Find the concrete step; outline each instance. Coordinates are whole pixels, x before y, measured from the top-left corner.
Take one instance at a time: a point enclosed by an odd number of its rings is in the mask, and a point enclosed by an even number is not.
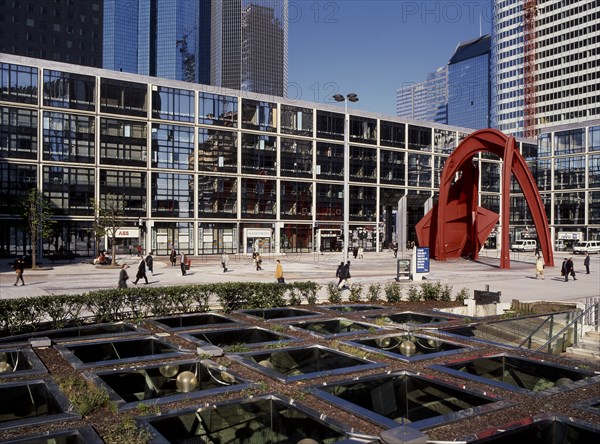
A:
[[[577,347],[568,347],[563,355],[574,358],[578,358],[590,361],[598,362],[600,359],[600,351],[596,350],[595,351]]]

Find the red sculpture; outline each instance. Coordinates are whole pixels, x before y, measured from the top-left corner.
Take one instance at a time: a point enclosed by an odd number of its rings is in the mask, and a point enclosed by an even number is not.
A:
[[[478,172],[472,161],[473,157],[480,152],[490,152],[503,159],[502,178],[502,223],[500,268],[510,268],[509,216],[510,212],[510,182],[512,173],[518,182],[529,207],[537,233],[541,251],[546,265],[554,267],[554,260],[546,214],[534,179],[524,159],[517,149],[514,138],[492,129],[484,129],[473,133],[464,139],[448,158],[443,169],[440,186],[438,203],[416,224],[417,238],[420,246],[429,247],[431,257],[441,261],[466,255],[476,260],[483,244],[499,219],[499,215],[478,205]],[[453,183],[458,172],[462,172],[460,177]]]

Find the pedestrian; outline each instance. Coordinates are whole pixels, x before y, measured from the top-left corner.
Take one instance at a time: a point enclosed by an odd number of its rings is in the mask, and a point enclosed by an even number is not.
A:
[[[182,251],[180,254],[180,269],[181,267],[182,276],[185,276],[186,274],[187,262],[187,258],[186,254]]]
[[[351,274],[350,273],[350,267],[351,263],[352,262],[348,261],[347,262],[343,269],[343,273],[345,282],[344,283],[344,287],[348,288],[350,285]]]
[[[227,253],[224,250],[221,257],[221,263],[223,270],[224,273],[227,272],[228,266],[229,257]]]
[[[567,262],[567,269],[570,274],[573,278],[573,280],[577,280],[575,276],[576,276],[576,274],[574,268],[574,263],[571,257],[570,257]]]
[[[358,249],[358,257],[359,259],[363,259],[364,257],[364,249],[361,245]]]
[[[564,258],[561,267],[561,276],[565,277],[565,281],[569,280],[568,279],[567,270],[567,258]]]
[[[585,253],[584,265],[586,269],[586,274],[590,274],[590,257],[588,252]]]
[[[137,256],[140,257],[142,256],[142,247],[143,246],[139,245],[137,247]]]
[[[397,242],[393,242],[392,245],[392,250],[395,258],[397,257],[398,249],[398,244]]]
[[[149,272],[153,275],[153,255],[152,257],[153,252],[151,250],[147,256],[146,255],[145,262]]]
[[[283,269],[279,259],[277,261],[275,273],[275,277],[278,283],[284,284],[285,282],[283,274]]]
[[[542,258],[538,255],[536,262],[535,269],[536,267],[536,279],[545,279],[544,276],[544,264]]]
[[[170,261],[172,266],[175,266],[176,264],[177,257],[177,253],[174,247],[171,250],[170,257]]]
[[[144,259],[142,258],[139,263],[136,275],[136,279],[133,283],[133,284],[137,284],[139,280],[143,278],[145,280],[145,284],[149,283],[147,278],[146,271],[146,263]]]
[[[335,276],[339,279],[338,282],[338,288],[339,288],[343,280],[343,277],[344,261],[340,262],[340,265],[338,265]]]
[[[359,251],[357,246],[354,246],[352,250],[353,256],[356,259],[358,255],[358,251]]]
[[[19,280],[23,283],[20,285],[25,285],[24,281],[23,276],[25,265],[24,256],[23,258],[19,258],[15,261],[14,266],[14,267],[16,274],[16,280],[13,286],[17,286]]]
[[[128,266],[127,264],[123,264],[119,275],[118,286],[119,289],[127,288],[127,284],[126,282],[129,278],[127,271]]]
[[[262,266],[261,268],[262,263],[262,259],[259,253],[257,253],[259,252],[255,253],[254,257],[256,269],[256,271],[262,270]]]

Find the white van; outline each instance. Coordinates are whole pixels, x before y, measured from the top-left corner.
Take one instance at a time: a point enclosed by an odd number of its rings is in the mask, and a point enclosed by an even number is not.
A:
[[[600,254],[600,241],[579,241],[573,248],[573,254],[585,254],[586,252],[590,254]]]
[[[535,251],[537,246],[537,241],[533,239],[520,239],[522,240],[518,240],[510,246],[511,251],[518,251],[522,252],[529,251]]]

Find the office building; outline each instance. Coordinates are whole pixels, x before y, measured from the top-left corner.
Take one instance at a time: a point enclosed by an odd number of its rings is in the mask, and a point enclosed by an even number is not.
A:
[[[448,63],[448,124],[476,129],[490,128],[491,91],[490,86],[490,46],[491,38],[489,34],[466,42],[460,43]]]
[[[396,95],[396,112],[397,116],[418,120],[442,123],[447,123],[448,79],[448,74],[447,65],[439,68],[434,72],[428,74],[424,82],[411,83],[397,90]]]
[[[556,125],[576,124],[584,121],[597,119],[600,115],[599,89],[600,45],[600,3],[595,0],[560,1],[556,0],[528,0],[520,1],[494,0],[492,18],[492,126],[506,133],[531,137]]]
[[[18,0],[0,0],[0,52],[11,54],[97,67],[102,67],[103,0],[58,0],[54,1]]]
[[[293,252],[332,251],[341,249],[344,199],[344,115],[336,105],[273,99],[265,100],[265,95],[208,86],[2,54],[0,77],[0,255],[26,254],[28,238],[15,209],[31,187],[38,186],[50,202],[57,224],[53,236],[41,243],[42,256],[61,248],[85,257],[95,254],[93,199],[100,202],[113,195],[124,204],[126,233],[118,242],[118,251],[125,254],[140,244],[160,255],[167,255],[172,247],[193,255],[251,252],[254,247],[264,252]],[[414,241],[414,227],[435,200],[445,160],[470,129],[351,110],[349,110],[350,222],[351,243],[376,252],[392,241]],[[600,233],[599,207],[598,136],[600,124],[570,135],[572,130],[556,131],[551,152],[540,142],[539,157],[535,141],[520,140],[518,146],[539,179],[551,223],[592,238]],[[496,212],[501,211],[500,162],[489,155],[478,157],[480,205]],[[511,234],[518,239],[532,223],[518,195],[511,196]],[[563,205],[568,193],[580,199],[577,215],[552,215],[550,202]],[[565,170],[565,179],[558,182],[558,170]],[[553,175],[554,184],[549,187],[543,182]],[[495,238],[486,247],[495,248]],[[550,177],[542,172],[551,167]]]
[[[288,29],[288,0],[213,0],[211,14],[211,76],[210,83],[215,86],[259,93],[271,96],[285,97],[287,93]]]

